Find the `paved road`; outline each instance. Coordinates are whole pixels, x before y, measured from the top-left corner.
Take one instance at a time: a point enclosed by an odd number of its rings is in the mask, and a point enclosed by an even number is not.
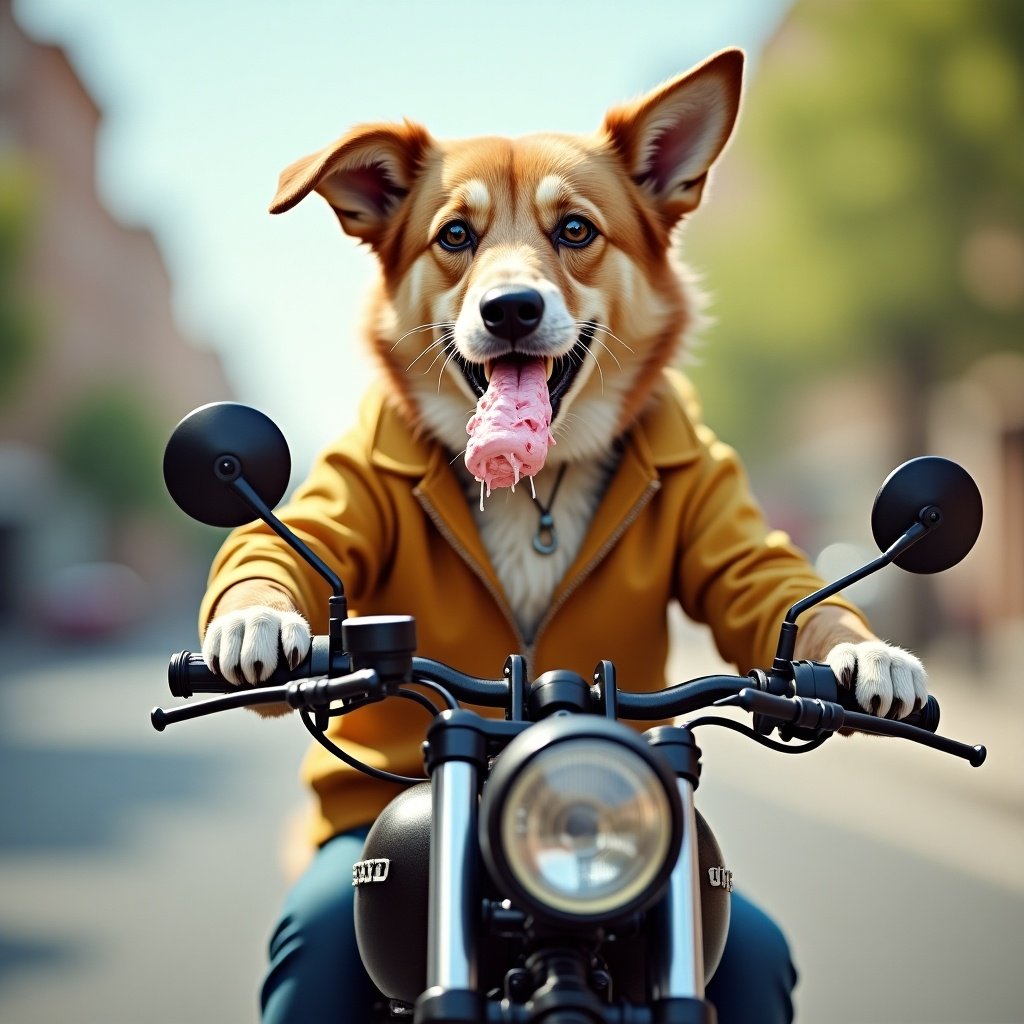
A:
[[[284,890],[280,840],[286,821],[305,800],[295,777],[306,739],[294,722],[262,721],[240,713],[155,733],[148,726],[148,708],[165,700],[162,682],[167,655],[189,635],[185,626],[127,652],[48,650],[43,664],[21,663],[0,684],[0,1021],[13,1024],[74,1020],[86,1024],[179,1024],[253,1021],[265,933]],[[1024,1022],[1024,796],[1022,792],[1022,730],[958,685],[942,691],[946,731],[991,746],[990,764],[978,771],[918,747],[900,751],[882,740],[833,741],[813,756],[785,759],[721,731],[704,730],[705,777],[700,794],[702,810],[715,827],[737,881],[785,923],[800,965],[799,1019],[806,1022]],[[706,670],[707,656],[700,639],[687,634],[689,675]]]

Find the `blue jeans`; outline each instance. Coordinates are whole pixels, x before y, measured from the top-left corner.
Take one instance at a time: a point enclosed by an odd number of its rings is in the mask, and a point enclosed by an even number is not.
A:
[[[270,942],[270,963],[261,994],[263,1024],[368,1024],[375,991],[360,962],[354,934],[352,864],[360,858],[368,828],[361,828],[335,837],[324,845],[287,897],[284,909]],[[737,892],[732,895],[730,929],[721,963],[705,994],[716,1007],[719,1024],[782,1024],[793,1020],[792,992],[797,980],[786,940],[777,925],[763,912]]]

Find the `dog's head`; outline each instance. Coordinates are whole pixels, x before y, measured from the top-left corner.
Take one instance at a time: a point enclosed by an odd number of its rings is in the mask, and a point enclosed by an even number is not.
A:
[[[330,203],[345,231],[372,246],[381,263],[381,282],[372,304],[368,334],[409,418],[457,452],[465,446],[467,422],[496,365],[533,364],[546,374],[557,446],[551,460],[602,455],[641,410],[661,371],[678,353],[693,312],[671,250],[673,228],[700,203],[709,169],[728,139],[738,110],[743,55],[729,49],[633,102],[610,110],[593,137],[547,134],[516,139],[484,138],[441,143],[415,123],[363,125],[284,171],[270,211],[283,213],[315,189]]]

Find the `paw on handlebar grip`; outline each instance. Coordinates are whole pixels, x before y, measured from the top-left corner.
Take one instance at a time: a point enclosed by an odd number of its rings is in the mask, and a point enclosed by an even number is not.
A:
[[[171,657],[168,666],[168,683],[171,694],[176,697],[187,698],[200,693],[229,693],[250,688],[236,686],[208,668],[201,653],[183,651]],[[268,678],[259,684],[259,688],[281,685],[294,680],[322,676],[342,676],[352,670],[351,658],[345,653],[337,653],[332,660],[329,637],[325,635],[317,635],[312,638],[310,649],[305,658],[293,669],[289,667],[283,657],[279,659],[278,667]]]
[[[853,691],[840,685],[830,667],[824,663],[804,661],[793,662],[793,692],[795,696],[834,702],[842,706],[846,711],[867,714],[868,710],[860,706]],[[940,719],[940,706],[934,696],[929,696],[924,707],[898,720],[933,733],[937,731]]]
[[[933,734],[937,731],[940,719],[940,706],[935,697],[930,695],[922,708],[898,720],[906,724],[921,728]],[[843,706],[845,710],[860,713],[869,713],[860,706],[851,690],[840,688],[835,700],[839,704]]]

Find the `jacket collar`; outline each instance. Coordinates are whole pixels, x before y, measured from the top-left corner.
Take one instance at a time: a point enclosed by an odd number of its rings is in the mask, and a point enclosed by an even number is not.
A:
[[[576,585],[576,580],[601,561],[621,532],[623,522],[640,508],[658,488],[661,471],[684,465],[698,458],[700,443],[694,423],[700,415],[687,381],[674,371],[668,371],[648,407],[622,441],[622,458],[596,513],[579,552],[556,591],[555,599]],[[472,561],[496,594],[504,591],[483,545],[471,511],[456,474],[451,470],[449,454],[440,445],[415,432],[385,398],[383,388],[374,392],[377,404],[369,408],[374,424],[369,460],[379,469],[416,480],[415,495],[439,521],[448,540]]]

